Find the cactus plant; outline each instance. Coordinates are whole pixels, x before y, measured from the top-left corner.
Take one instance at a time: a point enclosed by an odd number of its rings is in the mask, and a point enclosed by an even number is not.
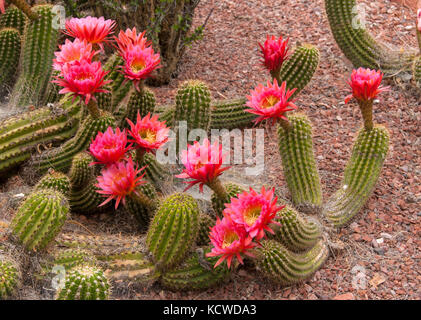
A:
[[[64,100],[58,107],[46,107],[31,111],[5,119],[0,126],[0,174],[6,173],[11,169],[21,164],[30,158],[32,153],[41,146],[51,143],[56,143],[65,141],[74,135],[77,129],[80,120],[81,108],[78,103],[71,103]]]
[[[416,54],[415,52],[408,52],[390,49],[376,41],[368,32],[359,20],[357,14],[357,0],[325,0],[325,7],[332,33],[338,45],[347,58],[353,63],[355,67],[364,67],[374,69],[379,69],[388,74],[396,74],[405,71],[410,71],[412,62]]]
[[[200,216],[199,229],[198,236],[196,242],[199,246],[202,246],[209,245],[210,240],[209,236],[210,228],[214,226],[215,225],[215,221],[212,217],[207,214],[201,212]]]
[[[141,227],[146,227],[148,226],[152,216],[153,216],[153,212],[150,208],[143,205],[130,197],[127,197],[126,201],[124,205],[127,211],[135,217]],[[138,187],[140,192],[151,200],[157,199],[157,195],[156,190],[151,183],[147,182],[147,183],[143,184]]]
[[[251,125],[256,118],[256,115],[246,112],[245,113],[246,105],[246,99],[242,98],[240,99],[226,100],[216,101],[212,102],[212,108],[210,129],[230,129],[246,127]]]
[[[207,85],[200,81],[196,80],[191,80],[183,83],[177,91],[176,99],[176,103],[173,126],[176,127],[179,121],[186,121],[188,131],[198,128],[206,130],[209,128],[211,112],[210,104],[211,100],[211,94]]]
[[[225,207],[224,203],[229,203],[231,198],[244,191],[244,188],[243,188],[238,185],[234,183],[225,183],[224,186],[226,191],[229,196],[228,198],[224,199],[219,198],[215,193],[212,194],[211,199],[212,206],[215,212],[216,216],[221,217],[222,217],[222,213]]]
[[[110,286],[108,280],[101,269],[88,265],[81,266],[78,266],[66,273],[64,288],[58,288],[56,300],[107,300],[110,293]]]
[[[36,191],[29,195],[20,207],[12,221],[11,226],[12,233],[27,250],[31,250],[38,251],[44,249],[55,237],[60,231],[69,213],[69,205],[63,194],[57,191],[50,189],[43,189]]]
[[[109,87],[104,88],[109,92],[105,92],[97,93],[96,95],[97,103],[99,108],[105,111],[112,112],[112,95],[111,91]]]
[[[24,0],[9,0],[12,4],[24,13],[29,19],[34,20],[38,19],[39,18],[39,14]]]
[[[54,261],[54,265],[60,266],[64,267],[66,271],[70,271],[72,269],[78,266],[95,265],[96,261],[95,257],[89,252],[85,250],[76,248],[77,249],[71,248],[59,252],[55,254]]]
[[[362,208],[370,196],[378,179],[385,159],[388,151],[389,141],[389,134],[386,128],[377,124],[372,130],[362,129],[359,133],[355,144],[353,148],[351,157],[345,169],[343,182],[338,191],[332,195],[325,205],[324,209],[324,213],[327,219],[337,227],[343,226],[351,220]]]
[[[88,152],[80,152],[74,156],[72,162],[71,167],[69,172],[69,176],[71,184],[73,190],[79,190],[88,184],[94,175],[94,167],[89,165],[95,160]]]
[[[96,191],[100,190],[95,186],[96,182],[91,176],[91,180],[86,182],[86,185],[80,189],[81,188],[72,188],[69,197],[69,202],[72,212],[83,214],[92,214],[100,212],[105,210],[110,207],[111,203],[105,205],[100,207],[100,206],[106,199]]]
[[[19,269],[14,261],[7,257],[0,255],[0,299],[6,299],[12,296],[16,291],[19,286],[20,282],[21,276]]]
[[[175,193],[164,200],[157,211],[150,224],[146,241],[148,249],[152,256],[154,261],[158,268],[165,269],[174,266],[182,260],[196,239],[198,234],[199,224],[199,210],[198,205],[195,199],[188,194]]]
[[[159,190],[161,190],[162,185],[166,182],[169,176],[169,170],[159,163],[154,155],[150,153],[146,153],[143,158],[139,163],[140,167],[146,166],[145,171],[146,173],[145,178],[151,182]]]
[[[278,213],[280,227],[274,227],[275,234],[274,238],[283,244],[289,249],[295,251],[299,251],[309,249],[313,247],[318,242],[322,235],[321,228],[317,222],[301,217],[297,211],[291,207],[287,206]]]
[[[64,195],[68,194],[70,190],[70,179],[64,174],[60,172],[54,172],[54,170],[51,170],[51,171],[41,178],[41,179],[36,185],[34,188],[35,190],[48,189],[52,189],[60,192]]]
[[[12,93],[11,106],[24,106],[30,104],[38,105],[43,102],[45,92],[49,83],[52,71],[52,61],[57,44],[59,29],[54,27],[53,20],[55,16],[52,5],[45,4],[39,5],[33,7],[32,11],[40,17],[38,19],[30,21],[27,25],[24,34],[24,38],[22,54],[22,70]]]
[[[52,149],[32,158],[31,163],[32,168],[41,174],[50,168],[60,171],[67,172],[70,168],[73,157],[80,152],[85,151],[88,147],[92,139],[96,136],[98,132],[103,132],[110,126],[114,126],[114,119],[108,112],[102,111],[99,118],[93,119],[91,115],[88,115],[80,126],[75,136],[58,148]]]
[[[287,129],[280,125],[278,130],[279,140],[279,149],[282,159],[284,173],[294,204],[301,209],[307,212],[311,212],[318,211],[322,204],[322,195],[319,176],[313,151],[312,130],[309,119],[304,114],[295,114],[288,117],[290,124]]]
[[[127,119],[131,120],[134,123],[136,123],[137,115],[139,111],[140,116],[143,117],[150,113],[152,114],[154,111],[156,103],[155,95],[151,90],[147,88],[143,88],[140,92],[136,90],[133,90],[128,101],[125,114],[122,120],[122,126],[126,128],[130,128],[126,120]]]
[[[324,241],[320,241],[309,251],[302,253],[294,253],[285,248],[282,244],[274,240],[263,240],[260,247],[256,248],[256,254],[257,258],[255,261],[257,269],[262,272],[263,275],[276,282],[285,285],[290,285],[304,280],[310,277],[324,263],[328,256],[329,251]]]
[[[205,254],[209,252],[209,248],[199,248],[188,257],[184,263],[164,273],[160,279],[160,283],[167,288],[174,290],[201,290],[209,288],[219,284],[225,281],[229,278],[230,272],[226,266],[222,266],[214,269],[213,267],[218,259],[213,257],[209,258],[205,257]]]
[[[19,31],[20,36],[24,33],[24,29],[27,21],[27,19],[24,13],[19,9],[16,6],[10,5],[7,9],[4,14],[0,15],[0,29],[7,28],[13,28]]]
[[[421,88],[421,57],[417,58],[419,59],[415,59],[413,69],[413,76],[415,83],[417,87]]]
[[[11,81],[14,80],[16,73],[20,55],[21,43],[21,37],[18,30],[14,28],[4,28],[0,30],[0,86],[11,84]]]

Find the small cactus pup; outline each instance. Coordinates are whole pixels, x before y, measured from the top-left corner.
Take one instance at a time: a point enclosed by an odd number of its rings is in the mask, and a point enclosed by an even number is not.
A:
[[[192,145],[188,145],[187,150],[183,150],[181,153],[181,160],[184,166],[184,168],[181,174],[174,176],[183,179],[192,179],[188,181],[183,182],[189,184],[185,190],[185,191],[197,184],[199,185],[199,191],[202,192],[205,184],[213,191],[216,198],[218,199],[213,202],[224,202],[230,199],[230,196],[225,188],[219,179],[219,177],[224,171],[229,169],[231,167],[223,167],[223,163],[225,158],[225,154],[223,154],[222,145],[215,141],[212,145],[208,139],[204,139],[202,144],[196,141]]]
[[[70,180],[67,175],[64,174],[60,172],[55,172],[55,171],[51,169],[46,175],[42,177],[40,181],[38,182],[34,188],[35,190],[48,189],[52,189],[60,192],[64,195],[68,195],[70,190]]]
[[[353,147],[351,157],[346,166],[343,180],[339,189],[329,199],[325,205],[324,210],[324,214],[329,221],[336,227],[341,227],[349,223],[354,216],[361,210],[369,198],[375,187],[388,152],[389,146],[389,133],[385,126],[374,124],[372,118],[372,107],[373,101],[379,93],[388,89],[380,86],[382,75],[379,71],[359,69],[353,72],[349,83],[353,89],[352,97],[356,99],[360,106],[363,116],[364,126],[359,132],[355,143]],[[349,96],[345,99],[348,101],[351,97]]]
[[[108,300],[110,293],[110,285],[108,280],[103,271],[95,266],[87,265],[80,265],[72,269],[66,273],[64,287],[57,290],[56,296],[56,300]]]
[[[19,269],[16,263],[10,258],[0,254],[0,300],[7,299],[13,296],[16,292],[19,287],[21,280],[21,274]]]
[[[182,193],[176,193],[163,200],[153,218],[151,222],[147,233],[146,242],[148,250],[151,254],[154,262],[159,269],[164,270],[174,266],[182,261],[195,242],[199,231],[199,218],[200,212],[199,207],[196,201],[192,196]]]
[[[278,132],[279,142],[279,148],[282,160],[284,173],[292,198],[295,205],[308,212],[318,211],[322,204],[322,196],[319,176],[314,156],[311,125],[308,119],[305,115],[292,115],[287,118],[285,113],[294,110],[298,107],[290,100],[296,89],[289,90],[285,81],[280,87],[275,78],[272,84],[269,80],[266,87],[260,84],[255,90],[251,91],[247,104],[251,108],[245,111],[255,114],[259,116],[255,121],[257,123],[264,120],[271,119],[272,123],[278,122],[279,126]]]
[[[274,281],[283,285],[291,285],[305,280],[309,278],[321,267],[328,257],[329,251],[324,241],[320,240],[313,248],[308,251],[301,253],[295,253],[290,251],[280,243],[274,240],[262,240],[260,246],[255,249],[254,253],[256,257],[254,261],[258,270],[266,277]]]
[[[216,224],[212,228],[209,236],[213,247],[211,251],[205,255],[211,257],[220,257],[214,267],[218,267],[225,259],[229,269],[235,257],[241,263],[243,263],[242,255],[253,257],[251,252],[253,248],[259,245],[259,241],[265,237],[267,232],[274,234],[270,224],[280,225],[276,220],[277,211],[283,210],[284,206],[277,206],[277,197],[274,196],[274,189],[268,191],[263,186],[259,193],[251,188],[249,192],[244,192],[238,195],[237,198],[231,198],[231,202],[226,204],[222,219],[217,218]]]
[[[159,280],[162,285],[167,288],[174,291],[185,290],[204,290],[222,283],[228,280],[231,273],[227,266],[221,266],[217,268],[213,268],[218,259],[215,257],[206,257],[206,254],[210,252],[210,247],[199,247],[187,257],[185,261],[176,267],[164,272]]]
[[[33,192],[21,205],[11,223],[11,229],[12,233],[25,248],[30,251],[39,251],[45,248],[57,235],[60,231],[69,214],[69,205],[67,200],[63,194],[53,189],[41,189]]]

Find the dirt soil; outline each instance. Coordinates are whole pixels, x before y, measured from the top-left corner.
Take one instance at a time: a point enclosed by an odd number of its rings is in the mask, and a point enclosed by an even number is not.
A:
[[[344,244],[343,250],[334,250],[325,264],[313,277],[304,283],[289,287],[281,287],[262,279],[252,268],[242,267],[226,285],[200,292],[173,292],[164,290],[158,283],[138,291],[134,283],[114,292],[114,299],[383,299],[421,299],[421,229],[420,138],[420,93],[401,83],[389,81],[392,88],[390,92],[383,94],[374,109],[375,121],[388,127],[391,134],[391,147],[375,192],[358,216],[350,225],[337,231],[336,238]],[[173,101],[177,87],[182,80],[198,78],[208,82],[215,99],[244,96],[259,83],[267,81],[269,74],[261,67],[258,43],[264,41],[267,34],[290,36],[292,44],[306,42],[316,45],[321,52],[321,63],[312,81],[299,96],[295,104],[310,117],[313,124],[315,151],[322,182],[325,201],[339,186],[345,165],[349,157],[354,138],[361,124],[361,117],[356,103],[344,104],[344,97],[349,93],[346,81],[352,69],[350,62],[346,60],[331,35],[322,0],[251,0],[245,1],[225,0],[221,1],[201,0],[194,23],[199,26],[213,9],[202,41],[187,49],[179,68],[179,77],[166,86],[154,89],[160,103],[167,104]],[[368,26],[378,40],[387,42],[398,48],[415,47],[415,2],[378,0],[365,2]],[[74,215],[66,227],[67,231],[77,229],[81,232],[111,232],[126,235],[135,234],[132,220],[122,212],[90,216]],[[281,171],[281,160],[278,152],[276,134],[270,130],[265,133],[265,173],[253,183],[276,187],[285,197],[289,197]],[[3,198],[28,190],[21,177],[17,174],[1,187]],[[40,293],[27,290],[19,298],[46,298]],[[10,220],[14,208],[0,211],[0,220]],[[352,283],[360,277],[366,288],[354,289]]]

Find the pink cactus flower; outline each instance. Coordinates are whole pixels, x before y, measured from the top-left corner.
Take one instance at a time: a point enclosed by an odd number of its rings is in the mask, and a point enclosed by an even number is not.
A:
[[[81,40],[85,40],[90,43],[99,45],[102,50],[103,48],[103,42],[108,41],[108,36],[113,33],[116,23],[114,20],[106,20],[102,17],[98,18],[89,16],[84,18],[72,18],[66,21],[65,26],[65,34],[75,38],[79,38]]]
[[[55,52],[56,58],[52,61],[54,62],[53,66],[55,70],[61,71],[63,65],[67,63],[71,63],[75,61],[80,61],[84,59],[90,62],[94,55],[98,53],[92,50],[92,45],[85,40],[81,40],[76,38],[73,42],[67,39],[65,41],[65,45],[59,45],[60,51]]]
[[[4,0],[0,0],[0,11],[1,13],[5,13],[5,2]]]
[[[168,141],[169,128],[165,126],[165,121],[162,122],[158,121],[158,114],[151,117],[150,112],[142,119],[138,111],[137,117],[137,121],[135,125],[130,119],[126,119],[130,126],[129,134],[134,138],[129,142],[134,142],[137,149],[142,149],[147,152],[153,153]]]
[[[104,80],[104,78],[108,72],[103,71],[102,67],[100,62],[91,62],[87,60],[82,60],[80,61],[75,61],[70,64],[66,64],[62,66],[61,73],[53,82],[64,88],[58,93],[62,94],[69,93],[73,93],[74,97],[79,96],[83,97],[85,99],[85,103],[88,104],[91,98],[95,100],[94,94],[101,92],[109,92],[102,87],[111,82],[110,80]]]
[[[89,149],[91,154],[99,161],[91,163],[93,164],[101,164],[110,165],[121,160],[125,157],[127,151],[131,150],[131,145],[127,146],[127,135],[126,130],[121,131],[117,127],[115,133],[111,127],[107,127],[109,128],[103,133],[99,132],[95,138],[90,145]]]
[[[207,138],[206,138],[201,146],[197,141],[192,145],[188,145],[187,151],[183,149],[181,158],[182,162],[185,167],[180,175],[176,175],[177,178],[188,179],[194,179],[191,181],[185,181],[190,185],[185,189],[187,190],[196,184],[199,184],[200,192],[203,192],[203,188],[204,184],[210,185],[212,181],[222,174],[222,172],[230,168],[231,167],[222,167],[222,165],[226,155],[223,154],[222,147],[216,140],[212,146]]]
[[[278,211],[282,210],[285,206],[277,206],[277,197],[274,197],[274,189],[266,191],[263,186],[259,194],[250,187],[250,192],[244,192],[237,195],[237,198],[231,198],[231,202],[225,205],[226,207],[223,212],[224,216],[228,216],[236,223],[242,225],[249,234],[251,238],[256,238],[256,240],[262,239],[265,235],[265,230],[273,234],[273,230],[269,226],[271,223],[279,225],[281,224],[274,220]]]
[[[379,93],[389,90],[389,87],[383,87],[380,85],[384,74],[379,71],[362,68],[352,70],[351,78],[348,82],[352,90],[352,94],[348,95],[345,99],[345,103],[348,103],[351,98],[353,97],[359,101],[368,101],[373,100],[377,97]]]
[[[237,258],[240,263],[243,265],[242,254],[252,257],[254,256],[250,251],[250,249],[254,248],[256,245],[243,227],[244,226],[234,223],[229,217],[225,217],[221,220],[218,218],[215,226],[211,228],[209,236],[213,247],[211,251],[205,255],[208,257],[222,256],[216,263],[214,267],[215,268],[225,260],[227,261],[228,268],[230,268],[233,258]]]
[[[134,168],[133,160],[129,157],[128,161],[121,161],[113,164],[105,168],[101,171],[101,175],[97,177],[97,182],[96,187],[99,188],[98,193],[108,197],[100,206],[102,206],[114,199],[116,200],[115,208],[117,209],[120,202],[125,203],[125,198],[134,192],[136,192],[136,187],[147,182],[142,179],[146,172],[137,177],[137,175],[143,171],[144,167],[140,169]]]
[[[273,36],[267,36],[267,40],[265,41],[264,45],[259,44],[262,52],[263,58],[263,65],[270,71],[277,72],[281,69],[282,65],[288,58],[288,44],[289,38],[285,39],[281,37],[277,39]]]
[[[272,119],[273,123],[280,119],[288,120],[285,116],[285,112],[297,109],[297,106],[292,101],[288,101],[296,90],[297,89],[287,90],[285,81],[282,84],[280,88],[276,79],[275,78],[272,85],[270,81],[267,82],[267,87],[260,84],[256,87],[254,91],[251,91],[251,96],[247,96],[248,101],[246,105],[251,108],[244,111],[255,114],[260,116],[255,121],[256,124],[267,119]]]
[[[421,7],[419,10],[418,8],[417,15],[417,27],[418,31],[420,31],[421,33]]]
[[[122,71],[126,78],[132,81],[136,88],[139,92],[139,84],[141,80],[146,79],[150,76],[153,71],[161,67],[160,62],[160,55],[155,53],[152,47],[143,47],[139,44],[135,45],[129,43],[124,51],[120,53],[124,61],[124,66],[122,66]]]
[[[128,45],[139,46],[142,48],[145,48],[151,46],[152,42],[148,40],[145,36],[146,31],[143,32],[139,34],[138,35],[135,27],[132,29],[128,29],[124,32],[121,30],[118,36],[119,37],[114,37],[115,40],[117,44],[119,52],[123,56],[127,50]]]

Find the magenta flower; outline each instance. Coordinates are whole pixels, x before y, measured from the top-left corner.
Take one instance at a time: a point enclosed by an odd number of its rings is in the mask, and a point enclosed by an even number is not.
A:
[[[267,40],[265,42],[263,46],[259,43],[262,52],[263,58],[263,64],[269,71],[274,72],[279,72],[281,68],[283,63],[288,59],[288,45],[289,37],[285,41],[281,36],[277,39],[273,36],[267,36]]]
[[[73,41],[66,39],[64,45],[59,45],[60,51],[55,52],[56,58],[52,61],[54,62],[53,66],[55,70],[61,71],[63,65],[67,63],[71,63],[75,61],[87,60],[91,63],[92,57],[98,53],[92,50],[92,45],[84,40],[76,39]]]

